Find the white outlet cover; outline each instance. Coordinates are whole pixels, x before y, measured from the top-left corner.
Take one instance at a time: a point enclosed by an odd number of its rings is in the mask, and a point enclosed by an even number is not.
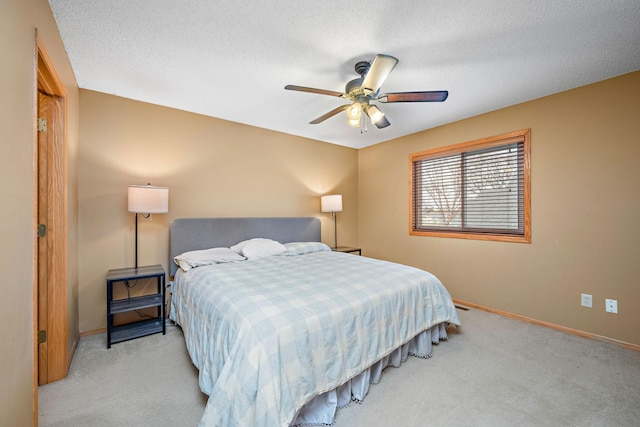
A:
[[[587,307],[591,308],[592,306],[592,295],[588,294],[581,294],[581,304],[583,307]]]
[[[617,300],[610,299],[606,299],[605,301],[606,307],[606,312],[613,313],[618,313],[618,309]]]

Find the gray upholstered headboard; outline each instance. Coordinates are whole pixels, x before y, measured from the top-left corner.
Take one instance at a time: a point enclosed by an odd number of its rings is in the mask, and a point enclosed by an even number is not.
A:
[[[186,251],[205,249],[216,247],[229,247],[243,240],[259,237],[272,239],[284,243],[299,241],[321,241],[321,223],[319,218],[309,217],[273,217],[255,218],[247,217],[245,218],[187,218],[175,219],[170,225],[169,260],[170,277],[176,274],[177,266],[173,261],[174,257]]]

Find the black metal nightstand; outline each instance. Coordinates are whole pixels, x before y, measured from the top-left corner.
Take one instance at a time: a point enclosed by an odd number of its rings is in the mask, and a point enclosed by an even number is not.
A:
[[[333,251],[349,253],[356,253],[356,251],[358,255],[361,255],[361,248],[358,248],[346,246],[339,246],[335,248],[332,248]]]
[[[126,268],[109,270],[106,277],[107,287],[107,347],[111,348],[111,344],[161,332],[166,335],[165,316],[165,287],[166,276],[162,265],[154,265],[135,268]],[[123,282],[127,285],[129,281],[157,278],[157,293],[150,294],[113,300],[113,284],[117,282]],[[157,316],[150,319],[114,326],[114,314],[123,313],[157,306]]]

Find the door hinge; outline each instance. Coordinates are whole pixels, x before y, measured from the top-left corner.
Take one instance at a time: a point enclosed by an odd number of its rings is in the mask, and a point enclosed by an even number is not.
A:
[[[45,330],[42,330],[38,331],[38,345],[47,341],[47,331]]]
[[[38,118],[38,131],[41,132],[46,132],[47,130],[47,120],[42,118]]]
[[[39,237],[45,237],[46,235],[47,228],[45,224],[38,224],[37,231],[38,238]]]

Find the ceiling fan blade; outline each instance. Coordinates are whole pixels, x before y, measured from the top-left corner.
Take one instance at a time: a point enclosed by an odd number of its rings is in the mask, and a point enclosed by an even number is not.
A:
[[[448,96],[448,91],[423,91],[421,92],[409,92],[389,93],[380,95],[376,100],[383,103],[400,102],[442,102],[446,100]]]
[[[387,55],[379,54],[374,58],[361,86],[365,93],[368,94],[377,92],[384,81],[399,61],[394,57]]]
[[[350,105],[351,104],[347,104],[338,107],[319,117],[310,122],[310,124],[318,124],[335,115],[347,109]]]
[[[295,85],[286,85],[285,88],[287,90],[299,91],[326,95],[340,97],[347,97],[347,95],[341,92],[327,90],[308,87],[299,86]]]
[[[386,117],[387,116],[384,116],[375,123],[375,126],[379,129],[385,128],[386,127],[390,125],[390,123]]]

